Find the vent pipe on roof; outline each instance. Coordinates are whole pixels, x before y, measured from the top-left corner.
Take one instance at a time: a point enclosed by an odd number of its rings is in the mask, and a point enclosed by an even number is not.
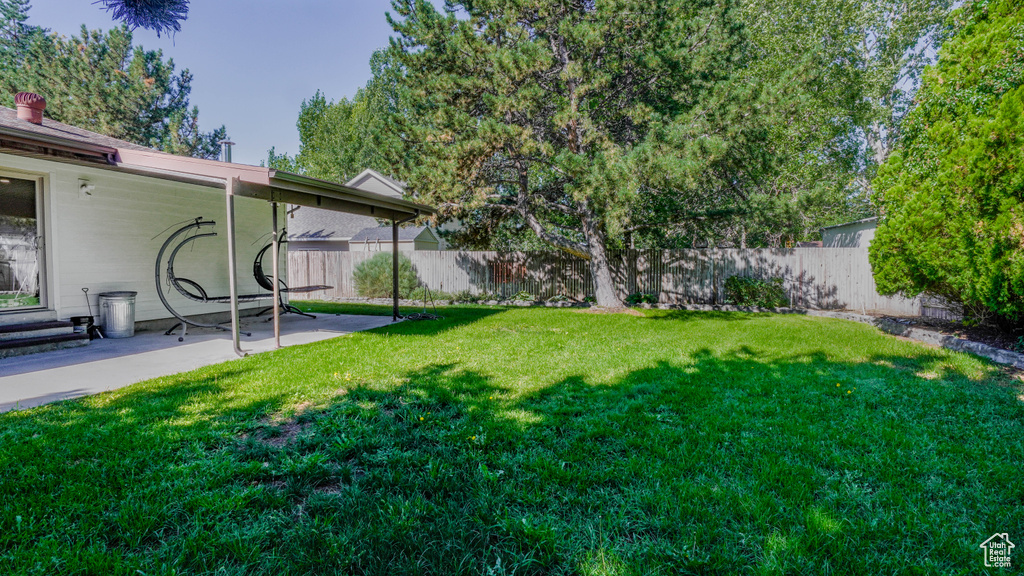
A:
[[[43,115],[46,105],[45,97],[34,93],[26,92],[20,92],[15,95],[15,100],[18,118],[38,125],[42,125]]]
[[[228,163],[232,163],[231,148],[235,143],[228,140],[223,140],[218,143],[221,144],[222,150],[222,161]]]

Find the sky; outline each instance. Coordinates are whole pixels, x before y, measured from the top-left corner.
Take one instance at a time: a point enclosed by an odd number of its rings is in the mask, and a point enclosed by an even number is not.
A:
[[[235,144],[232,154],[234,162],[258,165],[273,145],[278,153],[298,153],[299,139],[295,124],[302,101],[321,89],[330,101],[352,96],[370,78],[369,59],[374,50],[387,46],[392,31],[384,15],[392,8],[389,0],[191,0],[188,18],[172,38],[141,29],[134,30],[135,45],[162,50],[165,58],[172,58],[178,70],[187,68],[193,73],[191,103],[199,107],[201,129],[208,131],[225,124],[230,138]],[[103,9],[88,0],[33,0],[29,23],[69,36],[78,33],[82,25],[106,30],[117,25]]]

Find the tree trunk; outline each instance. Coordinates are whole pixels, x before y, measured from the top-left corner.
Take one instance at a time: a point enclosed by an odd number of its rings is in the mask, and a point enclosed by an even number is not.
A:
[[[587,215],[582,218],[583,230],[589,256],[589,265],[592,278],[595,299],[598,306],[613,308],[619,308],[625,306],[616,291],[611,272],[605,241],[605,235],[592,215]]]

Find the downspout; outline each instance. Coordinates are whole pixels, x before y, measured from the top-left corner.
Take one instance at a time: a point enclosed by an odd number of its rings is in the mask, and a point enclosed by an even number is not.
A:
[[[232,330],[232,337],[234,352],[240,357],[245,357],[249,351],[241,350],[240,343],[238,300],[237,277],[237,268],[235,242],[234,197],[234,184],[238,177],[231,177],[225,182],[226,202],[226,217],[228,252],[230,307]]]
[[[273,291],[273,322],[275,345],[275,349],[281,348],[280,339],[280,312],[279,308],[280,288],[278,276],[279,276],[279,256],[278,252],[279,248],[278,231],[278,202],[272,202],[272,226],[273,230],[272,241]]]

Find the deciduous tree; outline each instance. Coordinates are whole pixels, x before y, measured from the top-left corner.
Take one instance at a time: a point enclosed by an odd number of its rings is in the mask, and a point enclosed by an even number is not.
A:
[[[401,147],[399,136],[393,128],[392,118],[402,106],[398,92],[396,71],[386,52],[377,50],[370,59],[372,78],[351,99],[343,98],[337,101],[328,101],[327,96],[319,91],[302,103],[297,123],[301,144],[299,153],[293,157],[270,151],[268,165],[281,169],[299,172],[313,177],[340,182],[345,182],[369,167],[389,176],[397,173],[396,164],[404,164],[406,159],[394,150]]]

